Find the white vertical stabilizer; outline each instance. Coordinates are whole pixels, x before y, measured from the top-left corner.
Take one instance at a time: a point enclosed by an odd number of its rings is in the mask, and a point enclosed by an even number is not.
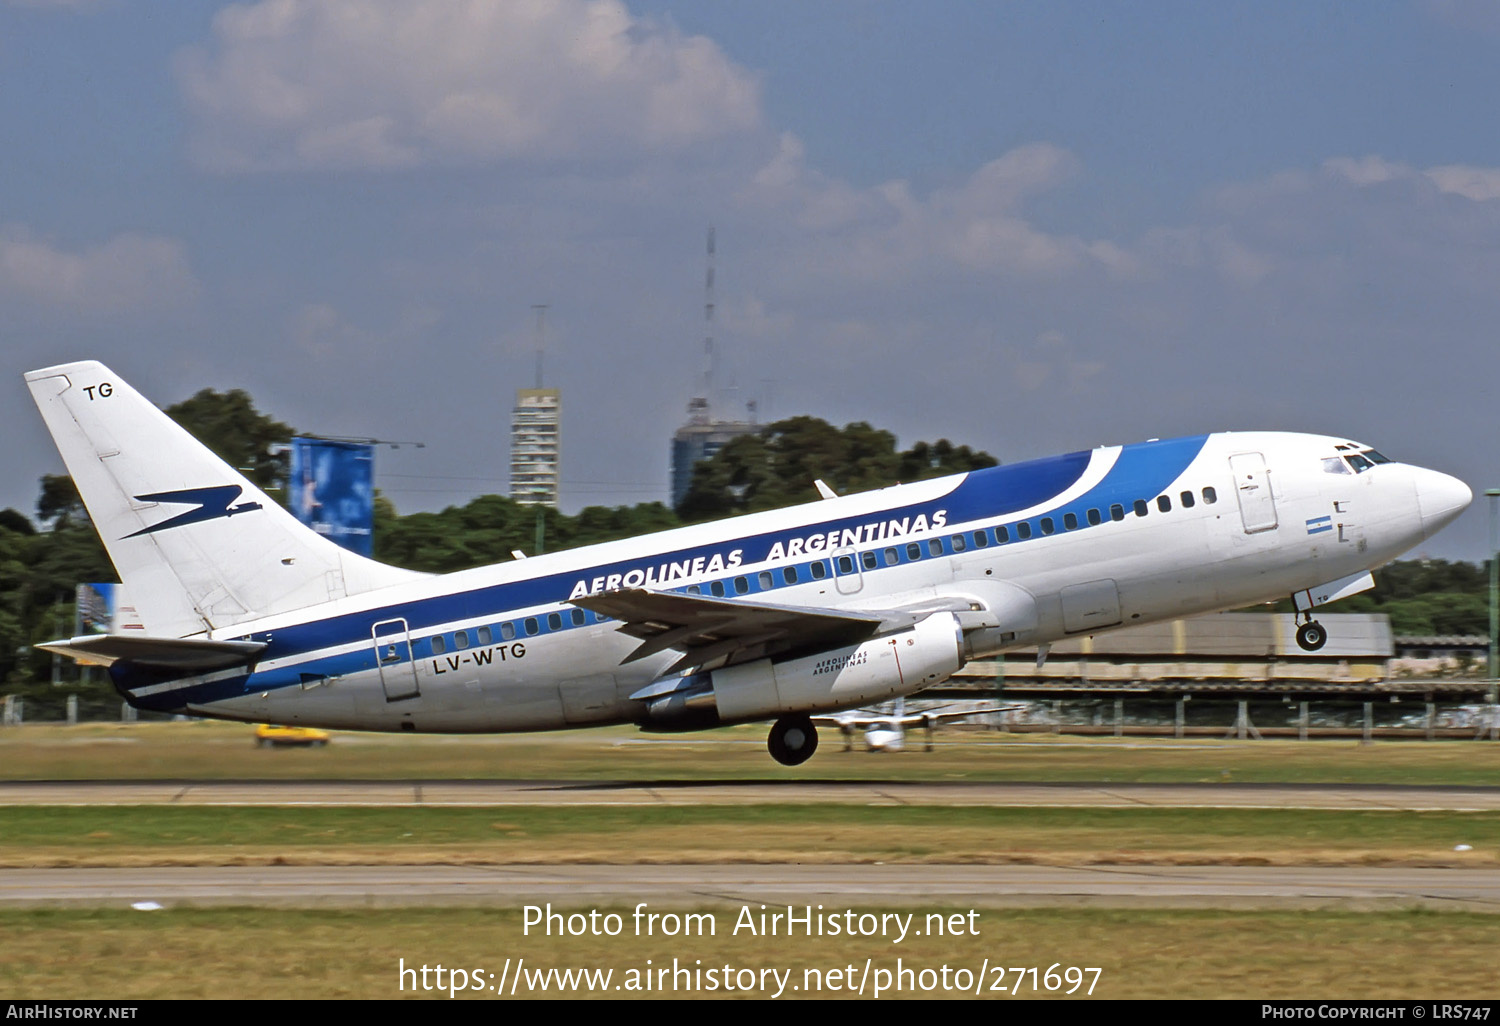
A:
[[[99,362],[83,361],[29,372],[25,379],[124,585],[129,589],[150,636],[185,637],[419,578],[420,574],[381,564],[341,548],[305,526]]]

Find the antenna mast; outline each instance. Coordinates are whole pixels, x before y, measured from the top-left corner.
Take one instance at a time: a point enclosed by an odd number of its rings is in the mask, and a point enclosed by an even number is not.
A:
[[[715,304],[714,297],[715,275],[715,229],[711,226],[707,230],[705,284],[705,338],[704,342],[705,360],[705,373],[703,394],[707,404],[711,404],[713,397],[713,387],[715,371],[715,357],[713,336]]]
[[[532,308],[536,313],[536,376],[535,387],[539,389],[543,387],[543,365],[545,338],[545,314],[548,308],[547,304],[533,304]]]

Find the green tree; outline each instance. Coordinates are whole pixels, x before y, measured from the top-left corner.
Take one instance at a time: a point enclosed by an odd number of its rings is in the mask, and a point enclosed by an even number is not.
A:
[[[238,389],[223,393],[204,388],[190,398],[167,408],[165,412],[220,457],[265,491],[284,491],[289,471],[290,456],[286,447],[295,433],[291,427],[259,412],[248,394]]]
[[[687,522],[781,507],[818,498],[814,480],[822,479],[837,492],[849,493],[998,465],[994,456],[943,440],[933,443],[920,442],[904,452],[896,450],[896,436],[860,421],[839,429],[818,418],[800,416],[774,423],[753,434],[737,437],[695,468],[693,481],[677,512]]]
[[[64,527],[74,522],[89,523],[88,514],[72,478],[67,475],[44,475],[41,480],[41,493],[37,502],[37,516],[43,523],[55,527]]]

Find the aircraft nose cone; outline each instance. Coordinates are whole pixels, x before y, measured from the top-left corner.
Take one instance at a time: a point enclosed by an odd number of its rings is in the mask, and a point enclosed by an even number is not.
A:
[[[1453,476],[1417,467],[1414,480],[1422,522],[1424,537],[1429,537],[1452,521],[1469,506],[1474,495],[1468,485]]]

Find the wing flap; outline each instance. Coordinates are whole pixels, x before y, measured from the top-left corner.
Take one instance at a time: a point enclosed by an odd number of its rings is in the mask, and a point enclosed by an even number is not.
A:
[[[676,673],[723,658],[725,666],[795,650],[828,648],[856,643],[892,626],[892,614],[875,611],[792,607],[640,589],[627,589],[574,599],[573,605],[622,621],[620,631],[643,641],[623,662],[631,662],[671,649],[682,652],[682,658],[664,673]],[[894,613],[902,625],[922,617]]]

